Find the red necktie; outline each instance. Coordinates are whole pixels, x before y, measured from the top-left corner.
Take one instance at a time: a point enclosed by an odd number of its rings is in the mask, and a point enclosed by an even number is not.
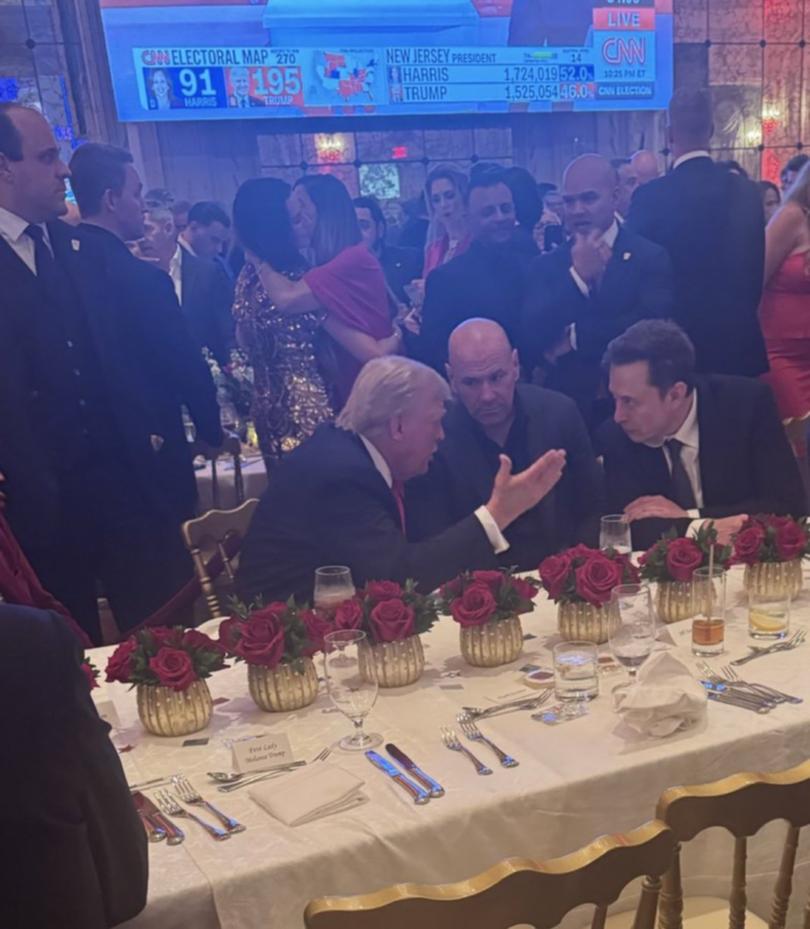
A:
[[[392,483],[391,490],[396,502],[399,514],[402,531],[405,532],[405,519],[404,496],[404,482],[395,478]]]

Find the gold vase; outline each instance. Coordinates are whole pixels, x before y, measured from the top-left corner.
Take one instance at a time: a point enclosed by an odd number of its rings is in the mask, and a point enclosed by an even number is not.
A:
[[[296,710],[311,704],[317,698],[319,683],[315,666],[311,658],[305,657],[289,663],[283,663],[272,669],[264,666],[248,664],[248,685],[251,696],[259,708],[266,712],[286,712]]]
[[[802,558],[786,562],[762,563],[745,566],[744,583],[745,590],[763,597],[772,597],[776,599],[784,597],[794,598],[801,591],[803,584]]]
[[[462,655],[468,664],[478,667],[495,667],[512,662],[521,654],[523,642],[523,632],[519,616],[513,616],[500,621],[492,621],[480,626],[460,627],[460,647]]]
[[[409,685],[419,679],[423,673],[425,661],[420,635],[413,635],[403,640],[376,644],[362,643],[360,650],[360,669],[362,677],[366,680],[377,680],[380,687],[391,688]]]
[[[699,612],[692,581],[682,581],[658,582],[656,593],[656,608],[659,619],[666,624],[672,623],[691,618]]]
[[[138,714],[145,729],[155,735],[169,737],[186,735],[199,731],[207,726],[211,718],[213,707],[212,698],[205,680],[196,680],[185,691],[176,691],[171,688],[160,685],[139,684],[136,689]]]
[[[558,612],[558,627],[561,638],[566,641],[587,641],[596,644],[602,644],[608,641],[610,631],[617,621],[618,617],[608,604],[602,607],[597,607],[591,604],[582,602],[559,603]]]

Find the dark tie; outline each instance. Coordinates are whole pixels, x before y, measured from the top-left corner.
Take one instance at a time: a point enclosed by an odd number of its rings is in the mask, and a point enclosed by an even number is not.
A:
[[[52,276],[55,262],[52,254],[44,238],[44,231],[41,226],[32,224],[27,226],[24,233],[34,242],[35,250],[35,263],[37,276],[45,279]]]
[[[400,480],[394,479],[392,485],[391,490],[396,502],[399,514],[402,531],[405,532],[405,527],[404,490],[404,483]]]
[[[683,509],[688,510],[696,508],[696,502],[693,487],[683,464],[682,457],[683,442],[676,439],[670,439],[663,442],[669,454],[671,465],[671,479],[674,502]]]

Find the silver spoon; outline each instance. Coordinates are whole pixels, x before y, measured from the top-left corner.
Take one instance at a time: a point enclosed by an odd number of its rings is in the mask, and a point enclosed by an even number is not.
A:
[[[246,773],[213,771],[215,772],[207,772],[207,776],[212,780],[218,783],[223,784],[235,783],[248,776],[252,776],[258,773],[264,773],[274,771],[283,771],[290,770],[305,765],[306,761],[296,761],[278,765],[272,766],[266,769],[262,772],[252,772]]]

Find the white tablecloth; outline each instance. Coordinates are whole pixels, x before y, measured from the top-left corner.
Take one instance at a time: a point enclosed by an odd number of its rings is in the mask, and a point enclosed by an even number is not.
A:
[[[242,462],[242,471],[245,499],[260,498],[267,486],[267,475],[263,458],[259,456],[250,458]],[[217,461],[217,473],[219,493],[219,509],[235,508],[238,504],[236,497],[234,467],[232,458],[223,457]],[[195,472],[199,502],[199,512],[204,513],[213,508],[213,487],[211,475],[211,463],[206,460],[205,467]]]
[[[532,615],[523,618],[524,631],[537,637],[526,641],[522,658],[504,669],[471,669],[459,658],[457,626],[446,618],[424,639],[427,666],[423,679],[408,688],[381,692],[367,726],[397,744],[446,787],[446,797],[417,807],[361,755],[333,751],[328,761],[364,778],[370,802],[351,811],[295,828],[283,826],[258,807],[244,790],[222,795],[211,786],[204,772],[231,769],[228,738],[276,730],[289,733],[297,756],[308,759],[349,731],[350,723],[333,711],[323,691],[314,705],[294,714],[261,714],[247,692],[245,667],[239,665],[214,676],[209,683],[214,698],[229,698],[215,708],[207,747],[181,747],[182,740],[145,736],[137,720],[134,693],[121,685],[105,685],[93,695],[114,700],[123,726],[113,734],[117,746],[135,746],[121,755],[130,782],[175,772],[185,773],[206,796],[249,827],[225,843],[215,843],[189,823],[185,845],[170,848],[163,843],[150,846],[151,875],[148,908],[127,926],[154,929],[300,929],[305,903],[319,895],[369,892],[397,881],[444,882],[471,876],[509,855],[542,858],[566,854],[605,832],[625,831],[653,817],[657,798],[670,785],[703,783],[741,770],[778,771],[810,758],[810,683],[807,672],[808,646],[746,665],[748,677],[806,697],[804,705],[782,705],[766,716],[711,703],[704,723],[668,739],[644,741],[622,732],[609,692],[622,675],[604,675],[602,693],[585,717],[553,728],[531,720],[528,713],[505,715],[482,724],[482,728],[521,763],[516,769],[495,768],[492,777],[478,777],[467,760],[441,746],[438,726],[452,724],[461,704],[479,705],[522,687],[522,663],[550,664],[549,646],[555,642],[555,608],[543,598]],[[731,841],[714,831],[689,844],[684,856],[687,892],[724,895],[729,887]],[[751,842],[749,857],[749,906],[766,918],[783,830],[781,823]],[[746,637],[740,568],[730,578],[732,608],[725,659],[744,654]],[[790,925],[799,925],[801,904],[807,892],[808,855],[801,849]],[[688,622],[669,627],[678,656],[692,665]],[[810,595],[804,593],[794,606],[794,625],[809,624]],[[489,763],[495,761],[481,745],[476,753]],[[109,648],[95,656],[102,666]],[[459,678],[442,676],[448,671],[461,671]]]

